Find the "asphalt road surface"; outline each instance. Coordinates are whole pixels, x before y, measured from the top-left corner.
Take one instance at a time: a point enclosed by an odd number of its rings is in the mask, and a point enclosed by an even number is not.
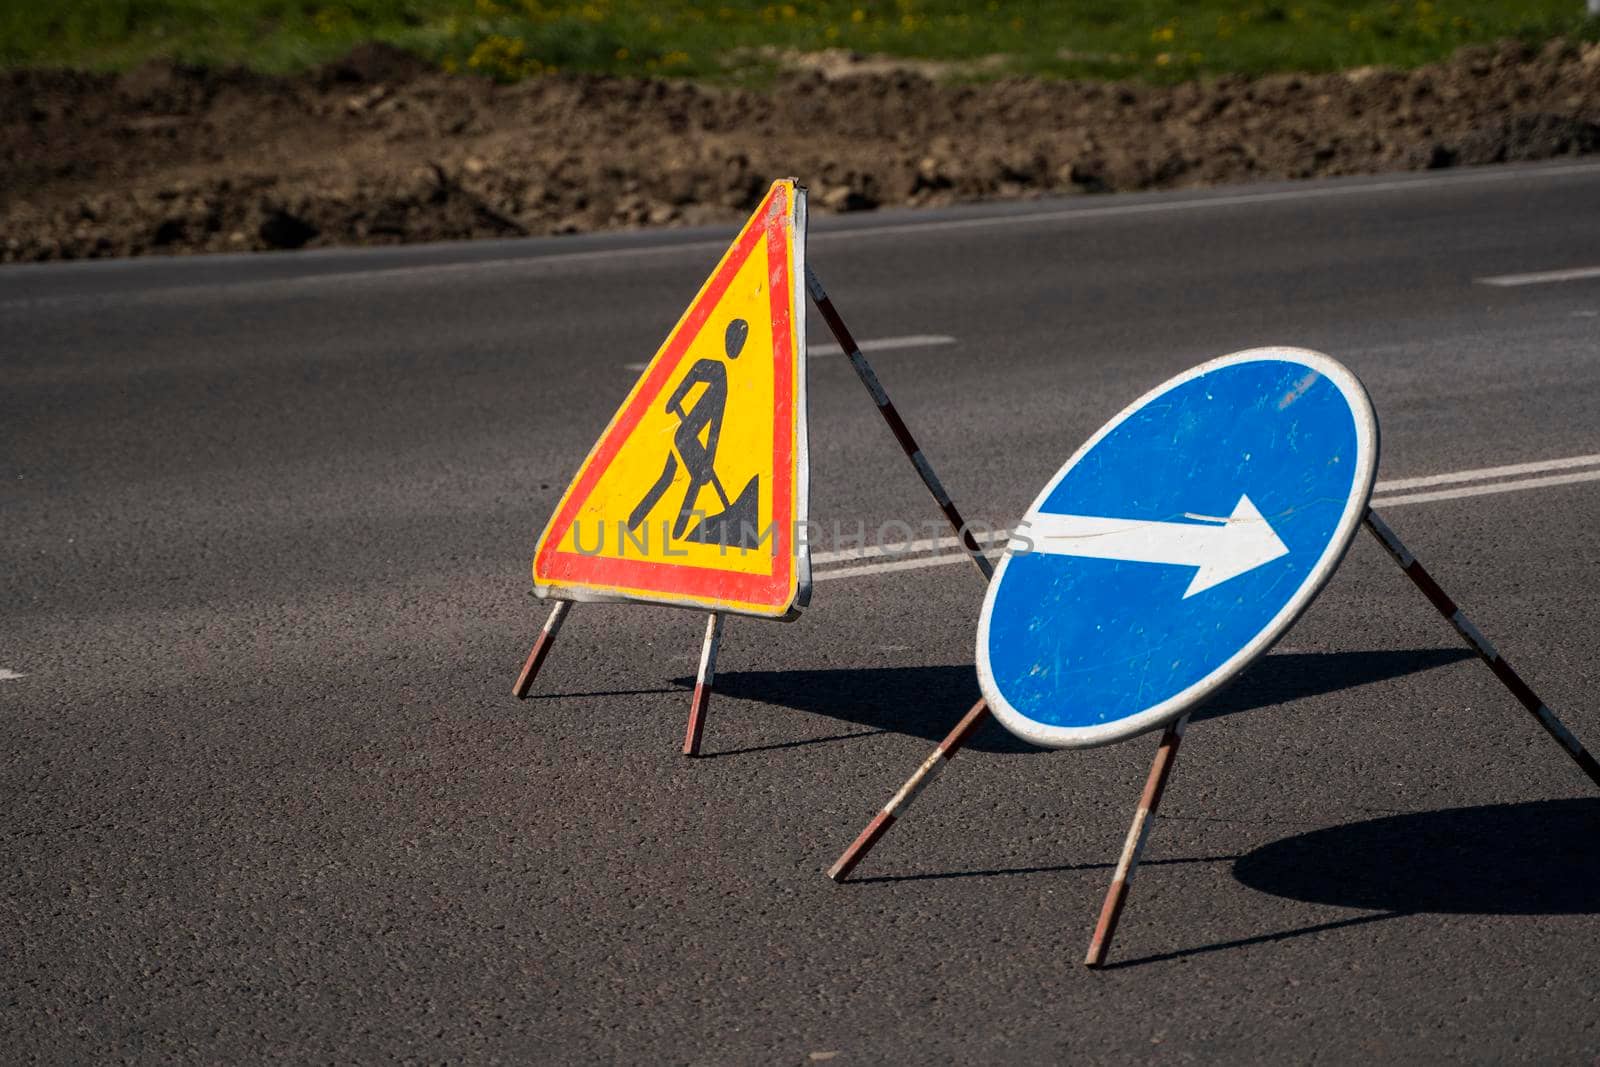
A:
[[[4,570],[0,664],[0,1027],[7,1060],[364,1060],[695,1063],[1438,1060],[1589,1062],[1600,1053],[1600,796],[1365,536],[1283,643],[1195,717],[1106,971],[1079,964],[1156,739],[1082,752],[1034,752],[991,728],[944,773],[846,885],[822,872],[971,701],[980,579],[942,548],[899,560],[820,558],[814,604],[797,623],[730,622],[702,761],[678,755],[703,617],[630,605],[576,609],[528,702],[508,690],[545,613],[527,574],[536,531],[632,380],[716,259],[726,232],[683,232],[404,249],[73,265],[0,270],[0,535]],[[1568,165],[816,220],[809,256],[859,337],[891,343],[873,355],[879,374],[964,511],[1000,526],[1013,521],[1077,444],[1144,390],[1200,360],[1259,344],[1303,344],[1344,360],[1369,386],[1383,427],[1379,499],[1391,524],[1580,738],[1600,747],[1600,271],[1600,164]],[[844,359],[823,355],[810,368],[814,517],[824,524],[938,517]]]

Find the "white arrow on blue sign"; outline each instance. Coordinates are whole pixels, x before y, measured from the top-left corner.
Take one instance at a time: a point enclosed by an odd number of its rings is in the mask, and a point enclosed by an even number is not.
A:
[[[1363,516],[1377,469],[1377,424],[1366,392],[1352,372],[1327,356],[1301,349],[1264,347],[1212,360],[1165,383],[1119,414],[1072,457],[1035,500],[1011,541],[986,595],[977,636],[977,667],[982,691],[999,720],[1018,737],[1049,747],[1084,747],[1112,743],[1167,724],[1208,696],[1269,647],[1297,618],[1337,566]]]

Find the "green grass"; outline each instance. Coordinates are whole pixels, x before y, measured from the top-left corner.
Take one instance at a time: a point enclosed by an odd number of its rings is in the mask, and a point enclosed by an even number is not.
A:
[[[1600,20],[1585,19],[1583,0],[1107,0],[794,0],[788,3],[613,0],[34,0],[0,0],[0,66],[62,66],[118,70],[156,56],[205,65],[243,65],[270,72],[292,72],[328,60],[364,40],[381,40],[411,48],[451,70],[473,71],[508,80],[562,70],[679,76],[738,82],[763,82],[774,69],[773,49],[807,52],[836,49],[951,62],[953,77],[986,77],[1004,73],[1131,78],[1165,82],[1220,72],[1319,71],[1371,64],[1412,66],[1443,58],[1461,46],[1507,38],[1538,41],[1557,35],[1589,40],[1600,38]]]

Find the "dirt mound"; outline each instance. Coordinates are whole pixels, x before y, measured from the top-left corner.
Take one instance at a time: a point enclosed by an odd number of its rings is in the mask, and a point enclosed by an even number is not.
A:
[[[291,79],[152,64],[121,76],[31,70],[0,75],[0,258],[11,260],[396,242],[734,221],[751,208],[771,177],[798,174],[823,210],[1172,187],[1548,158],[1600,150],[1600,47],[1556,42],[1534,51],[1515,44],[1465,51],[1446,64],[1409,72],[1368,69],[1332,75],[1229,78],[1172,87],[1020,80],[953,86],[905,70],[840,77],[836,71],[791,74],[770,95],[671,82],[576,76],[545,77],[507,86],[434,72],[412,55],[368,45],[319,72]]]
[[[326,65],[319,73],[318,83],[324,87],[340,83],[368,84],[399,83],[409,82],[432,72],[432,66],[416,55],[380,42],[372,42],[357,46],[342,58]]]

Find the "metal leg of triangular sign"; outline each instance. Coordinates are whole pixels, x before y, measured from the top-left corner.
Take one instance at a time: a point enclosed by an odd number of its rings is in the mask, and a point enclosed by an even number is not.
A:
[[[828,871],[828,877],[836,882],[844,880],[921,791],[988,718],[991,713],[985,700],[980,699],[899,790],[880,810]]]
[[[560,629],[571,607],[571,601],[556,601],[513,687],[513,696],[519,700],[525,698]]]
[[[1119,920],[1127,900],[1131,881],[1144,847],[1159,804],[1173,769],[1177,753],[1189,716],[1185,714],[1165,729],[1121,854],[1085,959],[1086,966],[1099,967],[1104,964]]]
[[[1435,581],[1376,512],[1369,508],[1364,517],[1364,524],[1412,582],[1547,733],[1555,739],[1596,786],[1600,788],[1600,764],[1529,687]]]
[[[993,578],[993,566],[985,555],[908,428],[901,418],[851,333],[812,269],[807,266],[806,279],[809,294],[859,378],[872,397],[880,413],[985,581]]]
[[[708,617],[697,678],[692,701],[683,750],[684,756],[697,757],[699,753],[705,718],[709,705],[714,684],[716,658],[719,649],[723,625],[723,616],[712,612]]]
[[[902,418],[812,268],[805,268],[808,293],[892,433],[947,520],[971,560],[986,582],[993,578],[994,569]],[[983,700],[975,704],[893,798],[884,806],[829,870],[827,876],[836,881],[843,881],[933,775],[952,757],[991,713]]]

